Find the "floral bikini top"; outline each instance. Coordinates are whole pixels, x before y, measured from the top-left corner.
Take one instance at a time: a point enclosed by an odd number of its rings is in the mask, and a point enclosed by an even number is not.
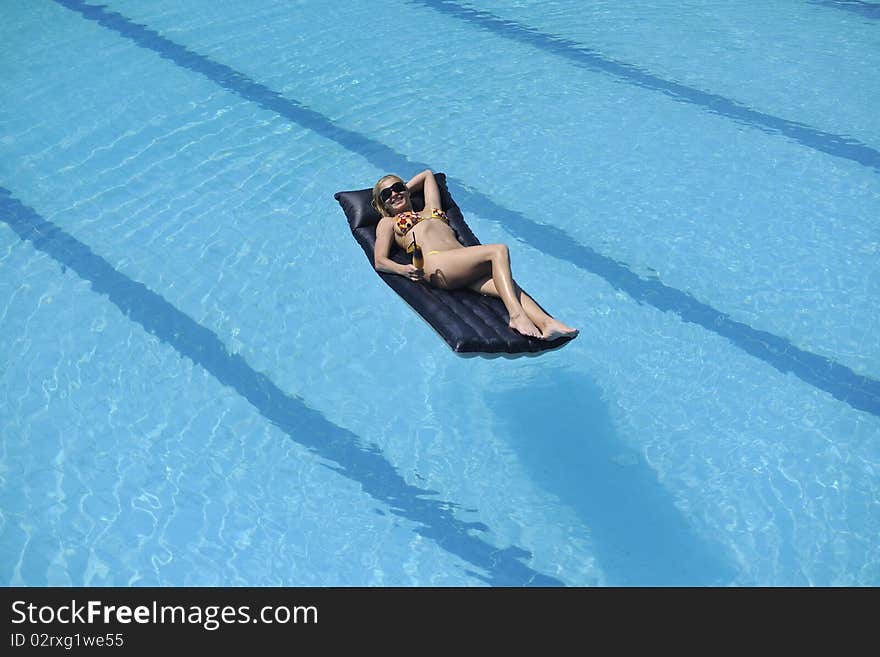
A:
[[[448,224],[449,222],[446,213],[442,210],[438,208],[434,208],[431,213],[430,217],[424,217],[415,212],[407,211],[396,215],[395,219],[398,233],[404,237],[415,225],[424,220],[429,219],[438,219],[443,221]]]

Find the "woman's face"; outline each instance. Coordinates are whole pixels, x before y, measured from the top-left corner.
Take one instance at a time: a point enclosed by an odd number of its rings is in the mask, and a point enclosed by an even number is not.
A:
[[[410,204],[410,197],[409,192],[401,181],[389,180],[380,191],[380,199],[383,191],[388,198],[384,203],[386,209],[390,214],[395,215],[408,209]]]

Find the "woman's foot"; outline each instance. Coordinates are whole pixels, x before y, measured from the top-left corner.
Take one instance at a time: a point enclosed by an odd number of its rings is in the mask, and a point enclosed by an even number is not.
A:
[[[522,313],[517,315],[511,315],[509,323],[510,328],[519,333],[527,337],[532,337],[542,339],[542,333],[528,318],[525,313]]]
[[[542,339],[546,341],[551,341],[561,337],[569,337],[573,338],[578,335],[579,331],[551,318],[542,329],[541,334]]]

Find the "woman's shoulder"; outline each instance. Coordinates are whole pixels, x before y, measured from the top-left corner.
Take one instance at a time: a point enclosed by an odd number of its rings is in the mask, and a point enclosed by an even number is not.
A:
[[[389,228],[393,228],[396,224],[395,217],[385,216],[381,216],[379,220],[376,225],[376,232]]]

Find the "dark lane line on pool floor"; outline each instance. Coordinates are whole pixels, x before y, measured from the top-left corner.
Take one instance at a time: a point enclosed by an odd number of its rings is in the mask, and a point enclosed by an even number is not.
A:
[[[9,190],[0,186],[0,219],[20,237],[89,283],[95,293],[106,296],[123,315],[208,372],[220,383],[231,388],[247,401],[267,420],[318,457],[334,462],[329,469],[358,483],[366,494],[389,507],[394,514],[416,524],[412,531],[433,541],[443,550],[469,563],[485,573],[470,572],[473,576],[495,586],[564,586],[564,582],[531,569],[522,562],[532,557],[531,552],[516,546],[499,548],[475,536],[473,532],[489,530],[484,523],[461,521],[452,512],[459,504],[430,498],[437,493],[408,484],[376,446],[367,445],[354,433],[331,422],[300,399],[287,395],[267,376],[254,370],[239,354],[231,354],[217,335],[191,318],[154,291],[122,274],[87,246],[13,197]]]
[[[880,152],[855,139],[822,131],[804,124],[774,116],[754,109],[735,100],[662,78],[634,65],[619,61],[567,39],[543,33],[533,28],[497,16],[489,12],[466,7],[450,0],[407,0],[412,4],[424,6],[510,40],[525,44],[565,59],[590,70],[604,73],[639,87],[659,92],[677,101],[699,106],[711,113],[734,120],[738,123],[772,134],[781,134],[806,147],[855,162],[880,172]]]
[[[676,314],[684,321],[698,325],[729,340],[733,344],[783,373],[792,373],[808,384],[826,392],[854,408],[880,417],[880,381],[855,373],[849,368],[829,359],[798,348],[786,339],[736,321],[718,310],[696,299],[688,293],[665,285],[658,280],[643,279],[622,264],[578,242],[562,230],[550,225],[537,223],[518,212],[499,205],[483,194],[448,176],[448,181],[460,188],[453,193],[462,206],[501,226],[514,236],[547,255],[569,262],[581,269],[602,278],[637,301]],[[413,161],[389,147],[366,136],[339,126],[328,118],[226,66],[197,53],[122,15],[78,0],[54,0],[59,4],[70,9],[182,67],[202,75],[220,86],[325,138],[362,157],[383,172],[428,169],[427,163]]]
[[[810,0],[810,4],[842,10],[849,11],[865,18],[880,20],[880,4],[871,3],[860,0]]]

